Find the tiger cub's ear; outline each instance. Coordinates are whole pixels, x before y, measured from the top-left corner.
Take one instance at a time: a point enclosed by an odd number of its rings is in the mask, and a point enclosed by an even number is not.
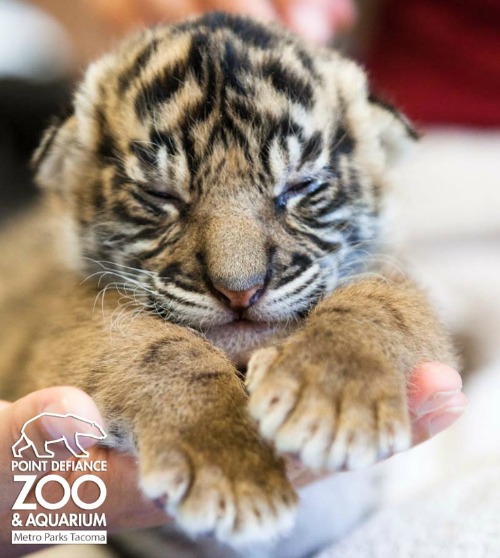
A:
[[[76,124],[75,116],[71,115],[65,118],[56,118],[44,133],[40,144],[34,153],[31,162],[37,184],[43,188],[58,192],[62,192],[68,167],[76,150],[76,136],[75,132]]]
[[[380,142],[386,157],[387,164],[390,165],[397,163],[404,155],[408,149],[420,136],[406,117],[391,104],[371,94],[368,98],[369,103],[372,114],[372,121],[375,125]]]

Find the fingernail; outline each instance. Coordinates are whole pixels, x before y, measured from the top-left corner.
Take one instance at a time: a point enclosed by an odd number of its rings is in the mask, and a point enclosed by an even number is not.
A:
[[[43,412],[48,414],[43,417],[43,426],[49,434],[55,436],[63,434],[67,432],[72,434],[77,430],[82,427],[83,423],[93,424],[93,416],[86,416],[85,407],[75,405],[75,403],[72,404],[67,398],[63,397],[57,402],[46,407]],[[50,416],[53,414],[57,416]]]
[[[418,408],[416,412],[417,417],[420,417],[430,413],[438,410],[445,406],[451,399],[461,391],[460,389],[455,389],[457,390],[441,391],[437,392],[432,396],[421,404]]]
[[[465,406],[460,406],[458,407],[453,407],[449,408],[444,412],[431,420],[428,427],[429,436],[434,436],[444,430],[450,426],[462,415],[466,408]]]
[[[289,11],[289,23],[293,29],[311,41],[321,44],[325,44],[331,39],[332,33],[332,29],[328,18],[328,14],[318,6],[310,5],[305,2],[298,2],[290,6]]]
[[[67,409],[66,401],[64,398],[55,403],[53,403],[45,408],[43,412],[45,415],[42,419],[43,426],[48,435],[54,438],[59,437],[65,433],[61,430],[67,427],[67,423],[50,415],[64,415],[70,412]]]

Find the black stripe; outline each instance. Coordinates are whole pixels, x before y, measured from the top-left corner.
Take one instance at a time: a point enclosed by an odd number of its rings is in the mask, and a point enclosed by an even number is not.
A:
[[[270,160],[270,156],[271,146],[275,136],[275,131],[271,129],[266,138],[264,139],[260,153],[260,158],[261,164],[267,176],[271,176]]]
[[[122,201],[118,200],[113,203],[111,210],[112,209],[114,216],[123,221],[130,222],[134,224],[139,225],[149,226],[153,224],[153,220],[149,219],[130,214],[127,206],[122,202]]]
[[[199,24],[206,26],[212,31],[220,29],[229,29],[241,39],[245,43],[253,47],[261,49],[266,49],[273,48],[277,42],[277,38],[273,32],[257,22],[250,19],[245,18],[220,12],[212,12],[203,16],[198,20],[194,22],[195,26]]]
[[[282,287],[291,282],[304,273],[304,269],[300,268],[299,268],[286,275],[281,277],[279,281],[277,283],[275,288],[277,289]]]
[[[351,232],[355,226],[354,222],[350,220],[344,219],[335,219],[328,224],[336,230],[340,232],[345,233],[345,238],[348,239]]]
[[[266,273],[264,279],[264,286],[270,283],[273,274],[275,270],[275,258],[277,251],[277,247],[273,244],[269,244],[266,249]]]
[[[191,37],[191,43],[187,59],[187,67],[190,73],[195,79],[200,86],[203,83],[204,75],[204,61],[203,54],[207,49],[208,38],[205,34],[198,32]]]
[[[175,262],[170,264],[166,267],[159,273],[159,277],[167,281],[174,280],[174,279],[177,274],[182,272],[180,264],[177,262]]]
[[[291,297],[289,296],[294,296],[302,292],[303,291],[317,279],[319,275],[319,271],[317,271],[313,276],[312,278],[307,281],[309,282],[303,283],[290,292],[282,296]],[[301,274],[299,274],[299,278]],[[308,297],[311,295],[307,295]],[[279,302],[279,299],[278,301],[275,302]]]
[[[280,141],[283,137],[290,136],[294,136],[298,138],[301,143],[303,140],[303,129],[299,124],[292,120],[289,114],[285,114],[280,120],[270,119],[267,123],[269,132],[262,143],[262,148],[260,153],[261,163],[267,175],[271,177],[270,160],[269,161],[271,146],[275,138],[279,135]]]
[[[298,252],[294,252],[292,255],[292,259],[290,265],[292,266],[307,267],[312,264],[312,259],[306,254]]]
[[[172,98],[185,83],[187,69],[185,61],[179,61],[171,68],[167,68],[163,70],[162,74],[153,79],[151,83],[142,87],[135,100],[135,110],[138,117],[144,119],[150,115],[157,105],[167,102]]]
[[[290,282],[302,274],[312,263],[311,258],[305,254],[295,252],[292,257],[289,267],[292,271],[282,276],[278,282],[276,288],[282,287],[284,285]]]
[[[197,106],[192,109],[187,117],[187,125],[191,126],[196,122],[204,122],[216,107],[217,103],[218,93],[217,88],[218,84],[216,64],[209,53],[207,53],[206,62],[206,73],[207,73],[205,85],[205,89],[202,101],[199,102]]]
[[[293,120],[292,121],[291,115],[287,113],[277,122],[274,125],[275,131],[283,136],[296,136],[301,143],[303,140],[304,132],[303,127]]]
[[[243,99],[234,99],[228,108],[241,120],[246,124],[253,124],[258,127],[262,127],[262,119],[261,115],[254,110],[248,102]]]
[[[141,164],[146,166],[146,170],[150,170],[150,166],[156,166],[157,160],[157,154],[151,145],[136,141],[131,141],[129,144],[129,148],[134,155],[138,158]]]
[[[206,305],[201,305],[197,303],[193,303],[185,300],[173,294],[167,290],[162,289],[158,292],[166,297],[170,301],[172,301],[181,306],[184,306],[188,308],[195,308],[207,310],[211,310],[212,308]]]
[[[339,185],[339,186],[334,196],[327,205],[317,211],[315,215],[317,217],[322,217],[337,210],[351,201],[351,197],[343,185]]]
[[[195,152],[195,143],[191,136],[191,131],[188,125],[185,123],[181,130],[182,137],[181,138],[183,150],[186,155],[187,164],[190,175],[190,188],[192,191],[194,184],[194,178],[196,175],[200,162],[198,157]]]
[[[245,129],[242,130],[237,122],[233,117],[226,112],[228,111],[223,111],[222,115],[222,120],[221,124],[225,133],[229,135],[238,145],[244,152],[245,157],[250,164],[251,162],[252,155],[250,151],[249,144]]]
[[[230,40],[225,40],[224,52],[222,60],[222,68],[225,81],[225,86],[242,95],[247,95],[247,90],[239,76],[242,72],[246,72],[250,70],[250,63],[246,54],[240,52],[236,53],[234,45]]]
[[[273,60],[264,64],[262,69],[263,75],[269,78],[275,89],[293,101],[301,104],[307,108],[312,108],[314,92],[310,84],[294,73],[290,68],[286,68],[277,60]]]
[[[186,282],[185,277],[179,278],[178,276],[183,273],[180,264],[175,262],[170,264],[159,273],[159,276],[165,284],[173,284],[189,292],[193,292],[201,294],[206,293],[203,289],[191,283]]]
[[[177,154],[178,150],[177,145],[175,140],[172,136],[165,132],[160,131],[156,129],[153,129],[150,134],[150,140],[154,145],[160,147],[165,145],[168,155],[173,156]]]
[[[121,152],[117,144],[111,134],[108,121],[102,109],[97,109],[95,115],[98,124],[100,139],[96,151],[97,155],[106,162],[112,162],[116,165],[122,168],[122,164],[120,162]]]
[[[306,141],[301,155],[301,159],[299,165],[299,169],[306,162],[313,160],[319,157],[322,151],[323,147],[323,141],[321,132],[316,132]]]
[[[395,118],[399,120],[404,127],[409,136],[414,140],[419,140],[421,136],[418,131],[414,129],[412,125],[402,113],[396,109],[396,107],[389,102],[385,100],[380,98],[372,93],[370,93],[368,97],[369,102],[377,105],[391,113]]]
[[[309,227],[312,228],[322,230],[329,229],[333,229],[334,227],[332,223],[330,222],[324,223],[326,222],[320,222],[316,216],[309,217],[305,216],[301,216],[301,221]]]
[[[130,235],[123,234],[122,236],[125,240],[129,242],[133,242],[139,240],[153,240],[159,236],[158,226],[148,226]]]
[[[156,256],[165,249],[168,244],[169,243],[159,242],[157,246],[156,247],[149,250],[143,251],[140,254],[140,256],[143,260],[147,260],[152,258]]]
[[[149,259],[157,255],[168,247],[175,244],[182,238],[182,234],[178,231],[172,238],[165,239],[160,237],[158,245],[154,248],[149,250],[143,251],[140,254],[141,258],[145,259]]]
[[[339,126],[331,138],[329,147],[331,164],[335,168],[339,157],[343,155],[348,155],[352,154],[355,148],[355,140],[348,130],[343,126]]]
[[[165,215],[165,211],[157,205],[152,200],[148,199],[148,192],[130,190],[130,194],[141,206],[141,207],[145,209],[154,215],[158,217],[162,217]]]
[[[334,241],[326,241],[320,238],[313,234],[304,231],[300,231],[301,235],[306,237],[314,243],[320,249],[325,252],[333,252],[339,250],[341,246],[340,242]]]
[[[187,283],[186,281],[176,278],[172,283],[176,286],[185,291],[188,292],[200,294],[206,294],[206,291],[199,287],[191,283]]]
[[[105,208],[105,198],[103,192],[103,187],[100,181],[96,180],[91,183],[89,187],[92,193],[91,195],[93,207],[98,210]]]
[[[129,88],[133,80],[140,75],[143,68],[149,61],[151,57],[155,52],[159,43],[159,39],[152,39],[148,43],[137,56],[132,65],[118,76],[118,91],[120,95],[124,94]]]
[[[304,208],[304,206],[311,206],[324,201],[324,197],[321,196],[331,187],[331,182],[325,182],[321,184],[315,189],[304,195],[303,199],[300,200],[297,205],[298,209],[300,210]]]
[[[312,77],[316,79],[321,81],[320,77],[316,70],[313,58],[302,48],[296,48],[295,53],[301,62],[305,69],[309,71]]]
[[[34,170],[37,170],[47,154],[53,144],[56,137],[60,129],[65,122],[62,118],[53,118],[51,125],[45,132],[42,139],[42,143],[39,149],[35,153],[34,157],[32,158],[31,165]]]

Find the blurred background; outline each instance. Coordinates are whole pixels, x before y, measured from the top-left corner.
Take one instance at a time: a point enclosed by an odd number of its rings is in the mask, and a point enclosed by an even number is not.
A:
[[[44,0],[29,2],[0,0],[0,219],[5,220],[31,202],[36,196],[28,168],[29,158],[51,116],[65,109],[72,88],[87,63],[112,46],[124,34],[148,24],[176,21],[191,14],[220,8],[282,22],[312,41],[339,47],[367,67],[375,93],[401,107],[424,135],[412,156],[395,172],[393,189],[392,230],[397,245],[423,284],[428,287],[453,331],[462,357],[470,409],[452,429],[418,448],[376,467],[390,479],[385,488],[386,511],[378,514],[338,547],[328,550],[323,557],[451,556],[445,544],[453,539],[463,551],[452,556],[499,557],[498,518],[500,514],[500,66],[500,4],[499,0],[204,0],[169,1],[165,0]],[[413,532],[405,535],[412,553],[406,554],[400,543],[404,525],[413,525]],[[490,527],[490,518],[496,518],[495,534]],[[384,547],[379,532],[385,533]],[[415,531],[415,521],[423,527]]]

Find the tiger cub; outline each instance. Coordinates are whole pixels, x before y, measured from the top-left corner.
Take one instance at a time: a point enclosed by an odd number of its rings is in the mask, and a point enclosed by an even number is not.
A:
[[[5,235],[4,278],[2,341],[3,396],[15,397],[41,387],[60,384],[76,385],[91,394],[106,419],[111,446],[138,454],[141,487],[148,497],[166,502],[165,508],[189,534],[212,533],[221,540],[237,542],[272,538],[290,527],[297,499],[278,453],[290,452],[315,469],[335,470],[360,468],[410,446],[410,427],[405,393],[408,374],[419,361],[453,361],[451,347],[425,296],[405,278],[376,266],[381,235],[381,214],[389,167],[415,133],[402,115],[370,96],[363,70],[331,49],[314,48],[283,29],[241,17],[213,13],[178,24],[145,30],[90,66],[73,99],[72,113],[49,129],[34,158],[37,180],[48,204]]]

